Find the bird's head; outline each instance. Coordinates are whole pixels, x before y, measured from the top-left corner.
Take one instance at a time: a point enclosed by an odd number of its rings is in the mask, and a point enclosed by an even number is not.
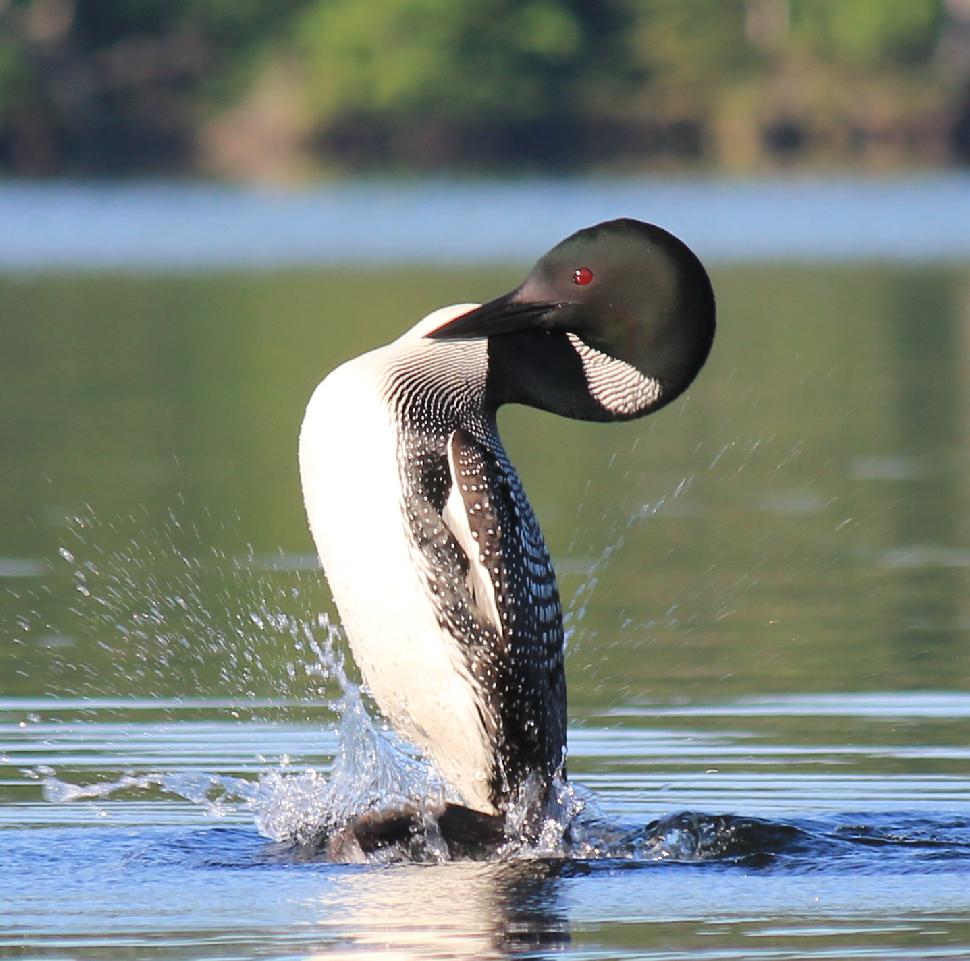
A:
[[[687,388],[708,357],[715,329],[715,303],[711,285],[703,265],[687,246],[659,226],[622,218],[576,232],[544,255],[517,289],[453,319],[424,335],[433,339],[488,338],[489,363],[488,389],[493,404],[523,403],[581,419],[610,420],[640,416],[668,403]]]

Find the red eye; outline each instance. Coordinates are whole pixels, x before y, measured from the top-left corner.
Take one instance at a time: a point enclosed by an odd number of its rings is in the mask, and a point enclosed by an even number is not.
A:
[[[593,272],[587,267],[576,268],[572,275],[572,283],[582,286],[588,285],[594,278]]]

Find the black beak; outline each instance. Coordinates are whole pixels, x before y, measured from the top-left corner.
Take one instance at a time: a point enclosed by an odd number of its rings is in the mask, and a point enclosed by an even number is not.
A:
[[[449,321],[424,336],[434,339],[454,339],[486,337],[532,329],[546,329],[554,326],[553,315],[560,305],[555,303],[522,301],[517,299],[521,294],[518,290],[495,299]]]

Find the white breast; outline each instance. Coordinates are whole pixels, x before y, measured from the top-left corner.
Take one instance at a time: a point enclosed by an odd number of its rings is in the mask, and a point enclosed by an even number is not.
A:
[[[468,805],[493,814],[495,810],[488,797],[493,755],[477,705],[476,690],[455,640],[439,626],[424,581],[416,567],[405,524],[397,449],[398,433],[382,394],[383,372],[402,349],[424,349],[409,336],[340,366],[318,386],[308,405],[300,436],[300,472],[310,528],[355,659],[375,700],[396,729],[431,753],[442,774]],[[437,324],[469,308],[464,306],[434,314]],[[429,327],[427,317],[418,328]]]

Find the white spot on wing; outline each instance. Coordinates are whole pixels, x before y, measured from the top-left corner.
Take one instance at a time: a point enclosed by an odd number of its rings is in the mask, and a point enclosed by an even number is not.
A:
[[[480,546],[473,536],[461,492],[460,482],[454,461],[452,448],[454,433],[448,440],[448,462],[451,479],[451,488],[442,515],[443,519],[468,559],[467,582],[474,601],[482,615],[489,621],[498,633],[502,634],[501,621],[496,602],[494,587],[488,569],[481,559]]]

